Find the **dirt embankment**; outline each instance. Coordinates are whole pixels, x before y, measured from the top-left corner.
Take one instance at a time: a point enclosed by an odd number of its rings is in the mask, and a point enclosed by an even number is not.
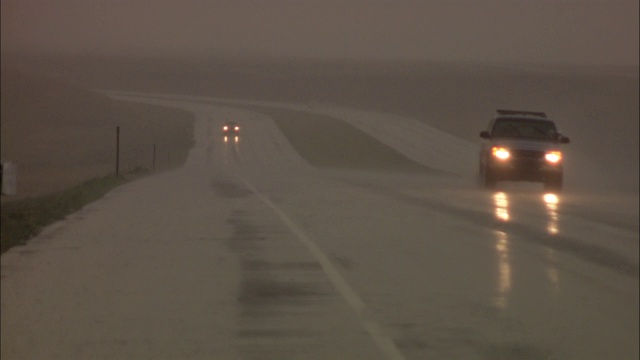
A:
[[[120,171],[126,172],[135,168],[145,168],[151,170],[154,166],[154,144],[155,146],[155,170],[162,170],[182,164],[193,142],[193,115],[176,109],[118,101],[59,79],[14,67],[2,66],[1,73],[1,146],[2,161],[13,161],[17,166],[17,196],[2,196],[2,202],[48,193],[70,187],[89,179],[115,173],[116,167],[116,128],[120,127]]]

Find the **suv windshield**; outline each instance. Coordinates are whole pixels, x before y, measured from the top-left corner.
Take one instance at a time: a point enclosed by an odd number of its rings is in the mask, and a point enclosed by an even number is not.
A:
[[[491,136],[495,138],[513,138],[530,139],[554,141],[557,140],[558,136],[555,125],[552,121],[519,119],[497,119],[492,130]]]

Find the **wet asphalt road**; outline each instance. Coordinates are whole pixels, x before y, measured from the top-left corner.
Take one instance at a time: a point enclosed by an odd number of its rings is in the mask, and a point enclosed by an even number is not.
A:
[[[470,174],[451,174],[427,163],[402,165],[393,150],[336,121],[327,121],[321,131],[307,113],[289,110],[179,102],[197,114],[195,146],[184,168],[141,180],[125,186],[48,229],[24,247],[15,248],[2,256],[2,359],[68,359],[502,359],[636,359],[638,355],[638,241],[637,199],[611,194],[546,194],[535,185],[508,184],[492,192],[477,189]],[[229,119],[241,123],[241,136],[225,139],[218,129]],[[304,142],[305,137],[317,138],[322,131],[340,133],[339,142]],[[421,143],[413,130],[403,136],[407,143]],[[466,152],[459,152],[459,164],[473,161]]]

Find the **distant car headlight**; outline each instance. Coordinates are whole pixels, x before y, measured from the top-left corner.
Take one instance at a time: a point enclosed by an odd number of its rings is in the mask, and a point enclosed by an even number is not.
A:
[[[509,158],[510,157],[510,153],[506,148],[498,147],[492,147],[492,155],[497,158],[503,160],[505,160]]]
[[[228,130],[228,126],[224,125],[226,126],[223,126],[223,131],[227,131]]]
[[[559,163],[562,159],[562,153],[559,151],[553,151],[545,153],[545,158],[547,162],[554,164]]]
[[[237,125],[234,129],[236,130],[234,131],[239,131],[240,129],[239,125],[238,127]]]

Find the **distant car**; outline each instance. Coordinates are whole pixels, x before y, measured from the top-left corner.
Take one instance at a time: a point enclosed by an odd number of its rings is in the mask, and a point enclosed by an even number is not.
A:
[[[240,131],[240,127],[237,123],[233,122],[225,122],[222,128],[223,135],[227,136],[228,135],[239,135]]]
[[[562,135],[557,131],[555,123],[542,112],[510,110],[497,110],[496,115],[490,122],[487,130],[480,133],[480,137],[486,140],[482,144],[480,152],[480,179],[484,187],[493,189],[498,181],[525,181],[542,182],[546,190],[561,190],[563,182],[563,155],[559,144],[569,143],[569,138]]]

